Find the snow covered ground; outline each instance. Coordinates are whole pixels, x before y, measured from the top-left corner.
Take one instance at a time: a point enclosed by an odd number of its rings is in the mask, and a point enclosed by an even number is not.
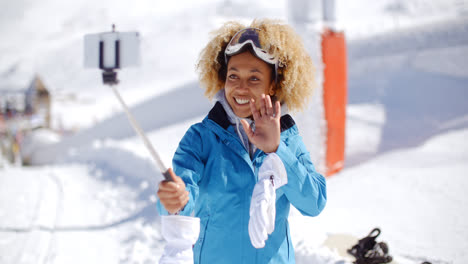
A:
[[[263,1],[253,4],[246,1],[183,1],[176,4],[148,1],[130,6],[122,1],[102,1],[91,5],[86,1],[77,1],[69,6],[57,0],[45,0],[40,3],[25,0],[8,3],[0,20],[0,31],[11,39],[0,44],[0,88],[24,86],[35,71],[39,71],[57,99],[54,103],[54,124],[82,130],[71,139],[63,139],[74,147],[65,150],[57,146],[59,157],[55,162],[44,166],[18,167],[5,163],[0,157],[0,263],[157,263],[164,245],[160,232],[159,218],[155,209],[157,183],[161,178],[142,143],[133,134],[110,91],[101,87],[98,71],[82,70],[80,43],[84,34],[109,30],[103,27],[115,22],[125,30],[137,29],[142,32],[144,50],[149,50],[141,69],[129,69],[118,73],[123,83],[118,87],[148,133],[150,139],[168,164],[179,140],[190,124],[202,119],[209,105],[197,92],[185,98],[182,92],[197,87],[193,65],[209,31],[234,14],[236,18],[247,20],[259,14],[287,19],[286,1]],[[334,247],[350,245],[376,227],[381,227],[382,233],[377,240],[387,241],[395,264],[418,264],[422,262],[462,264],[468,262],[468,197],[464,194],[468,186],[468,106],[465,102],[468,97],[468,21],[464,12],[467,1],[433,1],[429,4],[417,1],[338,1],[339,25],[349,31],[349,102],[347,110],[346,168],[328,179],[328,203],[323,213],[315,218],[302,217],[294,210],[290,218],[292,238],[295,245],[297,263],[338,264],[353,260]],[[187,100],[188,107],[200,106],[189,113],[180,111],[169,113],[178,120],[164,123],[167,119],[153,120],[169,111],[172,101]],[[20,34],[7,25],[14,22],[23,30]],[[118,131],[113,138],[105,138],[107,129]],[[46,156],[52,152],[40,152],[36,155]],[[56,136],[43,137],[55,142]],[[249,7],[247,16],[239,16]]]

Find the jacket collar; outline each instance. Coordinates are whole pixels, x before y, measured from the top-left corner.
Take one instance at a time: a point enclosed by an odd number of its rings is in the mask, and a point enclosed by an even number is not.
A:
[[[214,106],[210,111],[207,118],[213,121],[226,130],[228,129],[228,128],[231,124],[228,118],[227,114],[222,105],[220,102],[216,102]],[[295,125],[295,122],[292,117],[288,114],[285,115],[284,115],[280,118],[281,132],[282,132],[290,128]]]

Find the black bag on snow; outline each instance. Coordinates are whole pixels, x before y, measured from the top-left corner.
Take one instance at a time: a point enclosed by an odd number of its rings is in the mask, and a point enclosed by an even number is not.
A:
[[[388,253],[388,245],[384,242],[376,242],[376,238],[380,235],[381,231],[379,228],[374,228],[369,234],[369,235],[359,240],[357,244],[352,247],[352,248],[347,250],[348,253],[352,255],[356,258],[355,264],[375,264],[388,263],[392,261],[392,257]]]

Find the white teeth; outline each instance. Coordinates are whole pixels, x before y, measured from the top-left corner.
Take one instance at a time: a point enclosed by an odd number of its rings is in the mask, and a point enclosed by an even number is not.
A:
[[[242,105],[245,104],[249,103],[249,100],[247,99],[243,99],[235,98],[235,100],[237,103]]]

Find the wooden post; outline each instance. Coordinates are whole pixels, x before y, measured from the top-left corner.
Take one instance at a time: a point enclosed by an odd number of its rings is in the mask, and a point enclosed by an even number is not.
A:
[[[347,75],[346,44],[343,32],[335,32],[326,28],[322,35],[322,57],[324,64],[324,101],[325,117],[327,124],[326,161],[326,175],[329,176],[341,170],[344,166],[345,150],[346,102],[347,104]]]

